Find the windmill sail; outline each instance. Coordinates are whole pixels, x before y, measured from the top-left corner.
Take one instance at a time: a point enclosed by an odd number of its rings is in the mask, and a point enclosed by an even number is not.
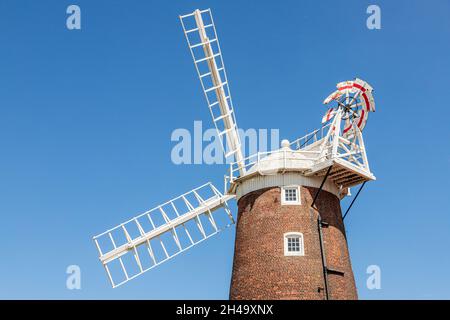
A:
[[[117,226],[93,238],[99,253],[99,258],[105,269],[112,286],[117,287],[170,259],[235,223],[226,202],[235,196],[221,194],[210,182],[156,207]],[[218,209],[225,212],[220,217]],[[214,211],[216,217],[212,216]]]
[[[204,10],[196,10],[192,13],[186,15],[180,16],[180,19],[193,60],[205,95],[216,130],[226,157],[234,156],[241,175],[245,174],[240,138],[238,133],[232,99],[219,42],[210,9]],[[224,141],[226,139],[227,148]],[[206,24],[203,20],[207,20]]]

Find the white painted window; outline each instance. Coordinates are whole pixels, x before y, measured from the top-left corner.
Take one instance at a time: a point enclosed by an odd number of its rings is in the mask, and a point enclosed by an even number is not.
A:
[[[282,196],[281,203],[283,205],[299,205],[301,204],[300,197],[300,187],[298,186],[284,186],[283,188],[282,186],[281,198]]]
[[[294,232],[284,233],[284,255],[287,256],[304,256],[304,246],[303,235],[302,233]]]

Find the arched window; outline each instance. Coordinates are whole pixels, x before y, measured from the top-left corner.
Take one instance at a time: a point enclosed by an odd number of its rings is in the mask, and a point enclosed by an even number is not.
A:
[[[284,255],[287,256],[304,256],[304,243],[303,234],[298,232],[290,232],[284,234]]]

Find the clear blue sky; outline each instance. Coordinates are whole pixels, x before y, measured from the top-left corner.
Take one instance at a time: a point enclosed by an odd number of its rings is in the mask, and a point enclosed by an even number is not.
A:
[[[449,172],[450,158],[448,94],[450,90],[450,1],[436,1],[120,1],[54,0],[49,1],[1,0],[0,5],[0,226],[0,298],[45,298],[227,299],[233,252],[234,227],[118,289],[110,288],[91,239],[94,235],[166,200],[210,180],[221,187],[226,165],[173,165],[170,158],[172,131],[178,127],[192,130],[194,120],[201,120],[209,127],[210,119],[178,18],[196,8],[212,8],[226,62],[239,125],[243,128],[279,128],[281,138],[294,139],[319,126],[325,108],[320,104],[339,81],[360,77],[368,81],[375,89],[377,112],[370,115],[364,134],[371,167],[378,180],[368,184],[346,220],[348,239],[359,295],[363,299],[450,298],[450,251]],[[67,5],[79,4],[82,11],[82,31],[68,31],[65,25]],[[382,272],[382,290],[366,290],[366,267],[372,264],[380,265]],[[66,266],[78,264],[82,271],[82,290],[66,290]],[[382,9],[382,30],[366,29],[366,7],[377,3]],[[349,198],[341,206],[347,208]]]

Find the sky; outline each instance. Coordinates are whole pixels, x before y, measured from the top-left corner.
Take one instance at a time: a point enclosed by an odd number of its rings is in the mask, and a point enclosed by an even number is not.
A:
[[[193,131],[194,121],[202,121],[204,128],[213,127],[178,17],[199,8],[211,8],[221,43],[239,127],[246,129],[279,129],[280,137],[292,140],[318,128],[325,108],[321,103],[338,82],[360,77],[374,86],[377,111],[369,116],[364,136],[371,169],[378,179],[366,185],[345,221],[352,264],[360,299],[450,299],[450,277],[446,267],[450,264],[449,164],[450,152],[447,97],[450,81],[450,2],[444,0],[422,1],[178,1],[49,0],[45,1],[1,0],[0,5],[0,253],[0,299],[228,299],[235,231],[234,226],[119,288],[111,289],[92,240],[93,236],[167,200],[209,181],[222,188],[226,164],[174,164],[171,157],[173,131],[182,128]],[[68,30],[66,9],[71,3],[81,7],[81,30]],[[366,8],[373,3],[381,8],[381,30],[368,30]],[[367,269],[372,264],[381,268],[381,290],[370,290],[366,287]],[[81,290],[68,290],[66,268],[77,264],[81,271]],[[343,199],[342,208],[347,207],[351,199]]]

